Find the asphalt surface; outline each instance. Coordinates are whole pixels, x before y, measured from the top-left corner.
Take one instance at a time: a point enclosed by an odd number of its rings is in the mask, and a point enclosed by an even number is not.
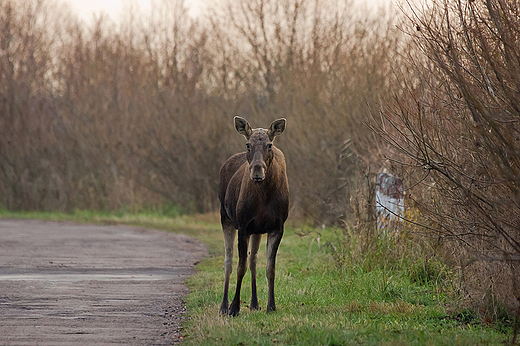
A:
[[[184,282],[193,272],[193,267],[206,253],[206,249],[194,239],[186,236],[159,231],[122,226],[101,226],[67,223],[19,220],[0,220],[0,345],[122,345],[169,345],[180,341],[182,333],[179,329],[185,310],[183,299],[187,292]]]

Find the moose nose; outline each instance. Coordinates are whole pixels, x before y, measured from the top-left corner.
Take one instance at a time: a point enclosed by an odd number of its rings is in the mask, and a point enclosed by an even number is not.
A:
[[[250,176],[252,181],[258,182],[263,181],[265,178],[265,166],[261,164],[257,165],[253,165],[251,168]]]

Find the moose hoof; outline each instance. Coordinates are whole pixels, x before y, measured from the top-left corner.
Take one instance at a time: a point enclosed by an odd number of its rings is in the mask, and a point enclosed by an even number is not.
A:
[[[256,311],[260,310],[260,308],[258,302],[251,302],[250,309],[250,311]]]
[[[219,310],[219,313],[222,315],[227,315],[229,310],[227,305],[223,306],[225,305],[222,305]]]
[[[231,306],[229,309],[228,314],[229,317],[233,317],[238,316],[240,308],[238,307]]]

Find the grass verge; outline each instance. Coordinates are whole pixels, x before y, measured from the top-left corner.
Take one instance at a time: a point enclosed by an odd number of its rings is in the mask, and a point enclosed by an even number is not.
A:
[[[362,256],[357,242],[349,241],[347,246],[342,246],[342,256],[338,256],[341,239],[335,229],[322,230],[318,233],[287,228],[278,253],[275,295],[278,312],[266,314],[267,284],[265,277],[265,251],[259,252],[258,292],[261,311],[250,312],[248,307],[251,294],[249,271],[245,278],[242,291],[242,310],[237,318],[221,317],[218,312],[223,286],[223,242],[217,215],[177,216],[173,218],[156,211],[131,214],[126,212],[105,214],[79,211],[70,214],[56,213],[14,213],[2,211],[0,217],[131,225],[181,232],[197,238],[207,244],[211,254],[197,266],[197,273],[187,281],[191,292],[187,298],[188,318],[184,325],[184,342],[189,345],[273,345],[502,345],[511,334],[499,326],[483,324],[468,314],[448,312],[457,294],[442,286],[450,281],[449,275],[443,274],[441,280],[418,280],[418,266],[414,259],[404,255],[397,261],[384,258],[387,244],[377,244],[377,251],[382,252],[377,259]],[[236,276],[232,275],[230,294],[232,298]],[[266,249],[264,236],[262,248]]]

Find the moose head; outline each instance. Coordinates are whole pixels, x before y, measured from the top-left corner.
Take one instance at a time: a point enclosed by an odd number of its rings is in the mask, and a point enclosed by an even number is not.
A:
[[[285,130],[286,119],[283,118],[273,121],[269,128],[269,129],[258,128],[253,130],[247,120],[236,115],[234,118],[235,127],[238,133],[242,134],[247,140],[246,145],[247,151],[246,155],[249,165],[250,179],[256,182],[260,182],[264,180],[266,176],[266,172],[269,168],[272,161],[273,155],[272,148],[275,137],[281,134]]]

